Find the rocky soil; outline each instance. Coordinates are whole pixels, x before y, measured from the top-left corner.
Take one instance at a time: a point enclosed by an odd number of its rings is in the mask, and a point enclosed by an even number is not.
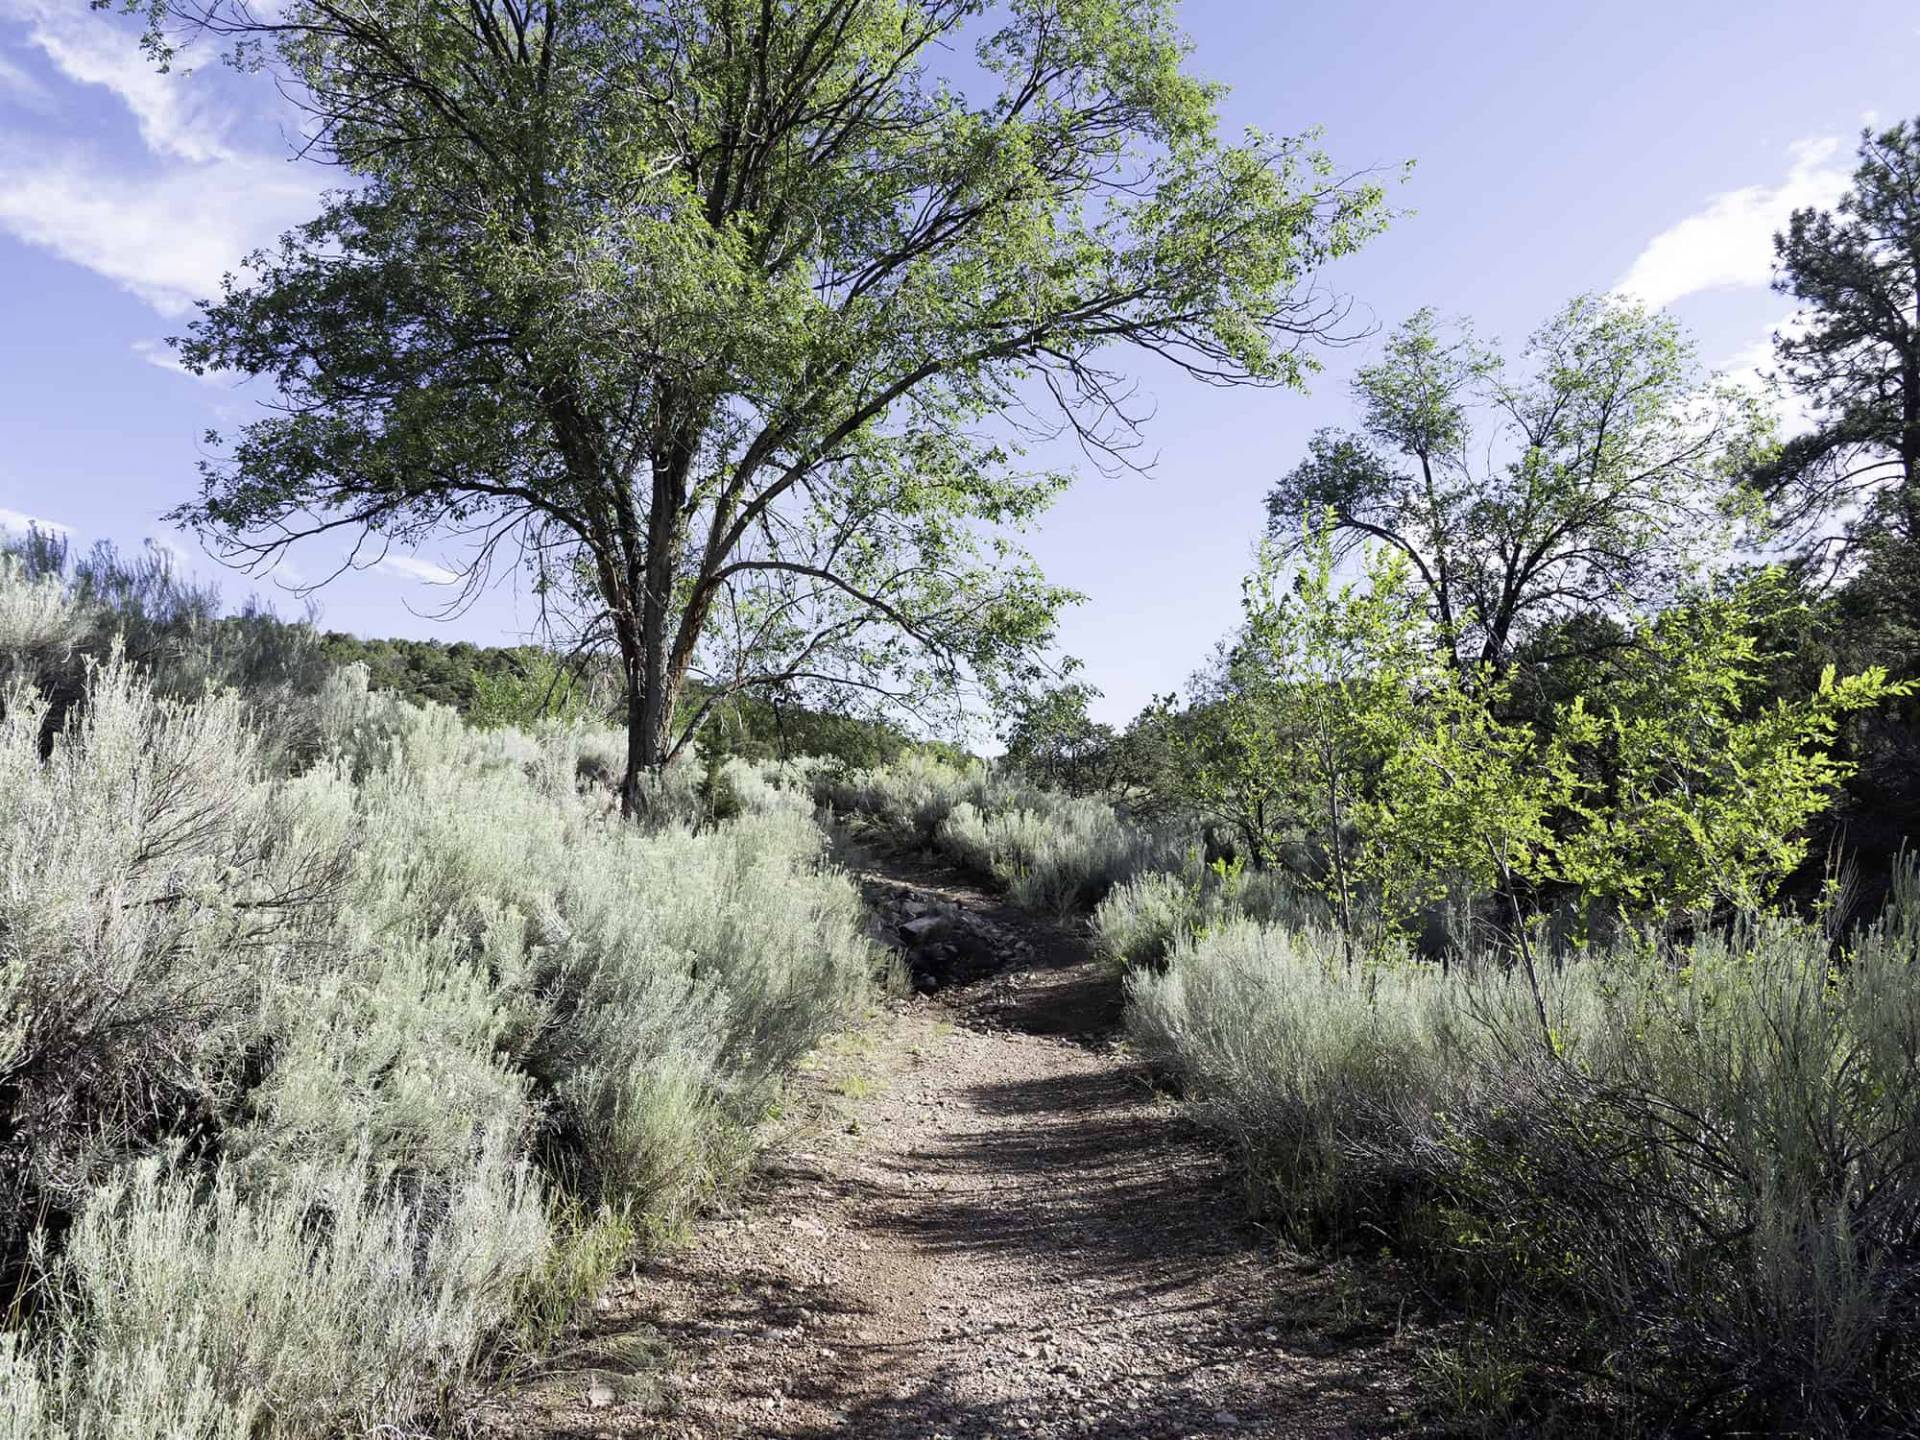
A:
[[[879,928],[907,954],[914,990],[825,1057],[803,1087],[794,1137],[771,1156],[732,1209],[703,1223],[689,1244],[650,1262],[603,1301],[590,1335],[480,1417],[485,1433],[522,1436],[720,1437],[1251,1436],[1367,1435],[1418,1431],[1408,1377],[1417,1340],[1410,1323],[1342,1269],[1292,1259],[1245,1223],[1240,1184],[1218,1150],[1148,1086],[1117,1044],[1118,993],[1070,930],[1014,911],[938,868],[875,860],[865,881]]]

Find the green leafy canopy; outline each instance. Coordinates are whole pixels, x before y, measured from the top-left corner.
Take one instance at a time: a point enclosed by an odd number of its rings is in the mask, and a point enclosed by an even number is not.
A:
[[[408,542],[453,531],[469,538],[476,582],[501,551],[524,557],[553,612],[620,654],[631,675],[636,765],[654,765],[671,746],[673,704],[690,673],[717,687],[851,685],[912,704],[971,674],[1013,668],[1046,640],[1063,593],[1005,543],[1068,479],[1026,460],[1031,436],[1061,431],[1112,454],[1130,442],[1118,356],[1145,351],[1210,382],[1297,386],[1342,311],[1311,279],[1383,224],[1381,188],[1341,179],[1311,140],[1218,134],[1214,89],[1184,70],[1185,45],[1165,0],[574,0],[287,1],[270,19],[229,0],[136,0],[159,52],[189,32],[229,41],[239,61],[274,69],[308,114],[311,149],[345,168],[350,183],[211,305],[181,347],[188,366],[271,376],[284,401],[232,438],[184,515],[253,557],[327,530]]]

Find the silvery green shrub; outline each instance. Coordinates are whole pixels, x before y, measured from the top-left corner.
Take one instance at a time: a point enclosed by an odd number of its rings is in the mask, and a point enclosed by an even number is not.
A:
[[[1691,1425],[1785,1433],[1860,1434],[1896,1423],[1920,1377],[1920,1262],[1911,1243],[1920,1189],[1920,887],[1910,866],[1899,873],[1890,910],[1837,959],[1819,926],[1781,919],[1756,920],[1672,954],[1647,941],[1574,956],[1543,976],[1552,1043],[1541,1040],[1525,988],[1497,957],[1461,958],[1445,969],[1404,958],[1347,960],[1328,934],[1239,920],[1175,940],[1164,969],[1131,974],[1129,1028],[1140,1051],[1241,1147],[1262,1202],[1300,1229],[1401,1248],[1555,1366],[1551,1375],[1587,1374],[1660,1426],[1687,1415]]]
[[[933,847],[961,865],[997,882],[1021,905],[1062,914],[1095,904],[1115,885],[1146,870],[1176,866],[1183,847],[1173,836],[1132,824],[1111,805],[1098,799],[1069,797],[1042,788],[991,777],[980,767],[963,770],[940,761],[910,755],[888,766],[851,775],[822,772],[815,779],[816,798],[836,812],[860,817],[897,843]]]
[[[620,822],[580,758],[604,738],[572,725],[475,733],[444,709],[369,691],[365,669],[350,666],[304,692],[303,725],[262,732],[262,711],[233,689],[168,697],[125,657],[92,664],[63,648],[86,627],[70,591],[0,568],[0,666],[11,678],[0,708],[0,1070],[5,1070],[6,1260],[28,1296],[23,1330],[0,1335],[0,1435],[12,1440],[336,1435],[409,1424],[466,1385],[522,1311],[545,1314],[613,1262],[608,1239],[676,1219],[738,1166],[786,1070],[866,995],[875,963],[852,882],[830,867],[798,777],[742,772],[743,816],[694,831],[662,811],[650,828]],[[45,676],[72,659],[87,681],[55,724]],[[70,1223],[28,1234],[43,1212]]]
[[[204,1181],[152,1156],[113,1176],[90,1195],[52,1277],[69,1298],[47,1380],[61,1424],[78,1433],[123,1434],[144,1431],[168,1388],[219,1399],[206,1408],[223,1425],[228,1406],[246,1416],[255,1433],[302,1436],[359,1433],[408,1421],[453,1395],[477,1352],[511,1315],[518,1287],[541,1262],[549,1237],[537,1179],[502,1135],[482,1138],[458,1180],[430,1187],[396,1186],[364,1159],[295,1164],[266,1182],[243,1185],[228,1171]]]
[[[343,836],[303,815],[302,797],[263,778],[258,741],[232,695],[193,703],[157,699],[124,661],[100,667],[88,694],[41,758],[44,699],[16,685],[0,719],[0,1060],[9,1078],[3,1103],[11,1227],[36,1197],[67,1208],[167,1117],[194,1117],[217,1128],[237,1106],[249,1052],[261,1037],[261,998],[270,985],[292,983],[314,965],[345,880]]]

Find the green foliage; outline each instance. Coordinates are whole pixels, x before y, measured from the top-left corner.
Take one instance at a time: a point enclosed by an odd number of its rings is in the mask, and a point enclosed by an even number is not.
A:
[[[1359,882],[1371,879],[1381,909],[1394,907],[1393,870],[1350,853],[1358,814],[1380,765],[1409,739],[1426,650],[1418,608],[1411,599],[1410,567],[1404,556],[1384,547],[1367,553],[1367,574],[1359,581],[1336,583],[1333,529],[1310,515],[1299,548],[1307,563],[1287,581],[1278,550],[1269,548],[1246,588],[1244,636],[1235,660],[1243,676],[1231,721],[1246,764],[1291,778],[1297,815],[1311,818],[1310,835],[1325,859],[1314,877],[1349,936],[1359,927]]]
[[[1574,300],[1529,337],[1520,374],[1463,328],[1448,334],[1431,311],[1420,311],[1393,334],[1380,361],[1361,370],[1353,385],[1361,428],[1315,436],[1309,456],[1268,495],[1269,527],[1288,555],[1303,554],[1299,522],[1324,516],[1336,558],[1380,544],[1404,558],[1426,604],[1439,648],[1458,665],[1473,660],[1502,672],[1528,636],[1581,612],[1657,607],[1720,548],[1729,528],[1724,504],[1737,479],[1769,443],[1768,425],[1756,400],[1736,387],[1704,379],[1675,321],[1620,301],[1587,296]]]
[[[771,692],[763,694],[736,694],[719,699],[708,711],[697,744],[752,762],[821,761],[855,770],[888,765],[912,749],[926,748],[926,742],[914,740],[886,719],[808,707]],[[687,693],[695,709],[700,708],[710,692],[691,681]]]
[[[1759,635],[1765,622],[1793,599],[1777,573],[1767,572],[1723,594],[1696,596],[1642,626],[1635,646],[1620,653],[1592,707],[1579,698],[1563,709],[1557,728],[1561,743],[1581,751],[1582,786],[1572,805],[1577,818],[1559,845],[1558,875],[1591,898],[1641,910],[1700,911],[1719,905],[1751,910],[1771,901],[1773,887],[1805,857],[1805,824],[1828,804],[1851,766],[1833,753],[1842,719],[1913,691],[1910,682],[1891,682],[1881,666],[1840,678],[1827,666],[1812,694],[1757,703],[1767,672]]]
[[[1029,467],[1017,433],[989,422],[1041,385],[1093,446],[1123,442],[1117,353],[1140,351],[1221,383],[1300,384],[1330,320],[1312,277],[1383,223],[1380,188],[1345,182],[1310,142],[1220,136],[1213,87],[1184,72],[1185,47],[1166,0],[1080,0],[1058,5],[911,0],[537,4],[512,15],[414,4],[354,11],[298,0],[269,16],[154,0],[125,0],[148,18],[155,51],[195,28],[217,32],[316,120],[310,143],[354,180],[208,307],[181,349],[188,367],[270,376],[290,403],[231,438],[184,516],[251,554],[342,522],[405,543],[452,526],[479,538],[476,572],[517,541],[549,612],[617,656],[640,766],[655,770],[681,742],[685,686],[878,696],[923,708],[952,697],[963,680],[1021,674],[1067,600],[1007,538],[1045,509],[1067,477]]]
[[[1829,666],[1810,693],[1766,697],[1770,671],[1764,640],[1800,602],[1781,573],[1763,570],[1717,591],[1699,590],[1633,628],[1580,676],[1578,690],[1534,717],[1515,705],[1513,673],[1450,660],[1416,599],[1412,561],[1390,546],[1368,551],[1364,577],[1337,583],[1332,521],[1288,548],[1305,562],[1291,570],[1271,548],[1248,588],[1247,620],[1197,721],[1176,729],[1177,779],[1200,811],[1258,820],[1256,863],[1287,858],[1280,838],[1295,826],[1307,856],[1290,864],[1324,891],[1343,932],[1360,934],[1370,916],[1396,927],[1458,888],[1498,897],[1511,914],[1510,939],[1527,949],[1534,897],[1552,886],[1574,893],[1584,913],[1673,917],[1763,906],[1806,855],[1808,823],[1829,805],[1851,765],[1835,751],[1843,719],[1912,692],[1878,666],[1841,678]]]
[[[1143,1054],[1243,1149],[1264,1205],[1298,1234],[1390,1246],[1508,1338],[1475,1369],[1502,1372],[1506,1399],[1582,1410],[1606,1399],[1645,1428],[1839,1435],[1899,1431],[1920,1369],[1920,1281],[1905,1218],[1920,1201],[1920,1138],[1910,1120],[1920,1097],[1920,880],[1909,866],[1896,875],[1896,904],[1835,961],[1825,930],[1779,918],[1703,936],[1678,954],[1635,941],[1565,960],[1540,975],[1555,1026],[1555,1047],[1514,1043],[1533,1027],[1533,1000],[1517,972],[1492,957],[1460,956],[1445,970],[1391,954],[1351,967],[1327,932],[1232,920],[1176,941],[1165,969],[1132,972],[1129,1026]]]
[[[1362,882],[1384,887],[1390,872],[1356,850],[1357,823],[1380,766],[1410,734],[1419,677],[1431,664],[1423,642],[1428,632],[1412,591],[1404,558],[1386,550],[1369,552],[1368,573],[1357,581],[1338,580],[1333,530],[1309,515],[1304,540],[1294,547],[1306,562],[1295,571],[1277,546],[1263,549],[1259,570],[1245,584],[1244,622],[1234,645],[1222,651],[1212,674],[1197,681],[1193,705],[1181,716],[1164,701],[1153,722],[1172,757],[1166,771],[1194,812],[1234,827],[1256,868],[1282,864],[1325,895],[1347,931],[1359,926]]]
[[[1660,916],[1761,907],[1806,854],[1805,824],[1829,803],[1849,766],[1833,752],[1841,718],[1910,691],[1877,667],[1842,679],[1827,669],[1812,694],[1760,701],[1766,673],[1761,634],[1793,598],[1777,572],[1764,572],[1723,592],[1698,594],[1638,627],[1632,641],[1596,669],[1593,692],[1561,703],[1546,726],[1498,719],[1510,696],[1506,684],[1484,675],[1473,693],[1441,681],[1425,696],[1424,718],[1386,764],[1371,820],[1410,873],[1463,874],[1481,888],[1558,883],[1573,887],[1586,907]]]
[[[586,718],[596,710],[580,679],[548,654],[536,650],[524,653],[518,669],[493,673],[477,671],[473,678],[473,697],[465,712],[470,723],[482,728],[506,727],[531,729],[546,721],[567,722]]]
[[[1002,702],[1005,763],[1036,783],[1077,796],[1112,791],[1120,779],[1115,767],[1115,736],[1111,728],[1090,719],[1088,705],[1100,692],[1082,682],[1069,683],[1017,693]]]
[[[324,656],[337,668],[359,663],[367,667],[371,688],[396,694],[414,703],[437,703],[470,713],[483,684],[513,687],[527,662],[540,654],[522,647],[491,647],[456,641],[363,638],[341,632],[327,632],[320,638]]]

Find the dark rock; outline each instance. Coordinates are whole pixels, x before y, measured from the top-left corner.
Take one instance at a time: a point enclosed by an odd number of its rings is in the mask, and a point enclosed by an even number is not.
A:
[[[917,946],[924,945],[947,934],[952,927],[951,923],[945,916],[923,915],[906,921],[899,926],[902,936],[909,944]]]

